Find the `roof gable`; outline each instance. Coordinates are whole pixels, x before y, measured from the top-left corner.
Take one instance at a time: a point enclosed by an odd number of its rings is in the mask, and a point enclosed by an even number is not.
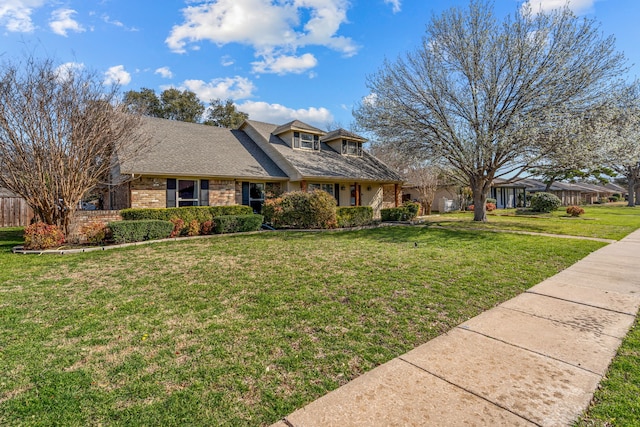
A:
[[[326,132],[305,123],[298,120],[294,120],[283,125],[276,127],[272,132],[272,134],[277,136],[289,131],[301,131],[314,133],[324,135]]]
[[[329,142],[337,139],[341,139],[345,138],[359,142],[366,142],[366,139],[354,133],[345,130],[341,128],[336,130],[335,130],[328,133],[321,138],[321,142]]]

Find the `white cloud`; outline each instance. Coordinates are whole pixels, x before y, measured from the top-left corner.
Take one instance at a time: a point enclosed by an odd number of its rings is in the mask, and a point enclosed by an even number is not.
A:
[[[108,15],[102,15],[102,20],[106,23],[123,29],[127,31],[135,32],[139,30],[138,29],[134,27],[127,27],[124,23],[120,21],[115,19],[110,19],[112,18]]]
[[[237,76],[234,77],[214,79],[207,83],[201,80],[187,80],[183,82],[181,89],[187,89],[193,92],[204,102],[208,102],[213,99],[233,99],[235,100],[248,98],[252,96],[255,89],[253,82],[243,77]]]
[[[59,9],[52,12],[50,21],[49,25],[53,32],[59,35],[66,37],[68,31],[80,32],[84,32],[86,30],[77,21],[72,18],[73,15],[77,13],[75,10],[69,9]]]
[[[568,4],[569,7],[574,13],[579,14],[587,12],[591,9],[597,0],[569,0],[571,1],[563,0],[529,0],[523,4],[523,8],[530,7],[533,13],[546,12],[564,7]]]
[[[228,55],[224,55],[221,59],[221,65],[225,67],[233,65],[235,62],[232,57]]]
[[[171,71],[169,67],[165,66],[163,67],[161,67],[155,70],[154,74],[159,74],[161,77],[169,79],[173,77],[173,73]]]
[[[105,73],[105,77],[104,84],[107,85],[115,84],[122,85],[126,85],[130,83],[131,79],[130,73],[125,70],[123,65],[118,65],[109,68]]]
[[[192,43],[207,41],[220,45],[231,43],[238,43],[252,46],[263,67],[257,67],[273,73],[267,63],[280,60],[287,61],[295,57],[308,59],[305,55],[297,56],[295,51],[306,46],[325,46],[350,57],[356,53],[357,47],[350,38],[337,35],[340,25],[347,22],[346,14],[349,4],[348,0],[219,0],[215,2],[205,1],[195,1],[196,4],[183,9],[184,23],[174,26],[166,40],[170,49],[178,53],[185,53],[188,44],[192,50],[198,47]],[[299,69],[294,67],[293,72]]]
[[[2,0],[0,3],[0,25],[4,26],[9,32],[31,32],[36,28],[31,20],[31,16],[34,10],[41,7],[45,4],[45,0]]]
[[[249,114],[249,119],[278,124],[282,124],[296,119],[318,127],[324,127],[326,124],[334,121],[334,117],[328,109],[322,107],[318,108],[314,107],[310,107],[305,109],[292,109],[279,104],[271,104],[264,102],[247,101],[241,104],[235,104],[239,110]]]
[[[253,71],[257,73],[273,73],[282,75],[288,73],[292,73],[299,74],[317,66],[317,59],[311,54],[307,53],[300,56],[289,56],[283,55],[275,58],[267,56],[261,61],[253,62]]]
[[[377,102],[378,97],[376,93],[371,93],[373,94],[366,95],[366,96],[362,98],[362,102],[364,105],[371,106],[375,106]]]
[[[392,6],[392,9],[393,13],[397,13],[401,11],[401,0],[384,0],[385,4],[388,4]]]
[[[66,63],[62,64],[56,68],[57,80],[61,81],[65,81],[71,76],[84,70],[85,66],[83,63],[71,62]]]

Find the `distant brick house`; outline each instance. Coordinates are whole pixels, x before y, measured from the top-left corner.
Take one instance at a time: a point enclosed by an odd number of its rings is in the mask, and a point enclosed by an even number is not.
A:
[[[280,126],[251,120],[247,120],[236,130],[154,118],[145,118],[146,131],[151,135],[151,148],[134,160],[117,162],[112,173],[112,185],[104,205],[110,209],[135,208],[159,208],[183,206],[242,204],[252,206],[258,213],[266,197],[284,192],[299,190],[310,191],[317,189],[326,191],[335,197],[338,206],[371,206],[377,218],[382,208],[401,204],[401,177],[361,148],[366,139],[342,129],[327,133],[297,120]]]

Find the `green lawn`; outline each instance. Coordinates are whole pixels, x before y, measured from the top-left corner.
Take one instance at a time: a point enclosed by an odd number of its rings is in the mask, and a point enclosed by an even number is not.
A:
[[[0,425],[263,425],[271,423],[376,366],[419,345],[491,307],[514,296],[605,244],[598,242],[424,227],[389,227],[349,232],[315,233],[265,233],[163,243],[75,255],[11,255],[10,248],[21,241],[19,229],[0,229],[0,373]],[[636,229],[640,226],[640,214],[636,215]]]
[[[429,223],[450,228],[461,228],[498,229],[584,236],[618,240],[638,228],[638,219],[640,215],[640,207],[628,207],[621,205],[597,205],[593,206],[583,206],[585,214],[577,218],[568,216],[562,208],[550,214],[529,215],[517,214],[515,209],[497,210],[488,214],[488,223],[479,223],[471,221],[474,213],[453,213],[428,217]]]
[[[582,427],[640,426],[640,318],[636,318],[636,323],[625,339],[609,369],[606,378],[601,382],[600,387],[596,392],[591,406],[575,426]]]

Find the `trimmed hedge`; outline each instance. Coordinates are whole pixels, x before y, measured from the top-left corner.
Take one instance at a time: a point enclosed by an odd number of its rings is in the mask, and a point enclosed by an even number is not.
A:
[[[168,221],[175,218],[182,219],[186,225],[196,220],[201,224],[214,218],[223,215],[247,215],[253,213],[251,206],[237,205],[231,205],[229,206],[198,206],[167,208],[136,208],[124,209],[119,212],[122,217],[125,221],[136,220],[161,220]]]
[[[113,239],[115,243],[127,243],[168,238],[171,234],[174,228],[174,224],[169,221],[157,220],[135,220],[110,222],[108,226],[111,231]]]
[[[354,227],[368,225],[373,222],[373,208],[369,206],[352,206],[348,207],[338,207],[336,211],[337,221],[339,227]]]
[[[334,197],[326,192],[317,190],[309,193],[300,191],[285,193],[280,197],[266,200],[262,209],[262,213],[265,217],[265,221],[277,228],[322,229],[337,227],[336,212],[336,202]]]
[[[416,218],[420,208],[420,206],[418,203],[410,202],[406,202],[402,207],[391,208],[381,209],[381,215],[382,221],[407,221]]]
[[[251,214],[249,215],[223,215],[215,217],[215,225],[214,229],[216,234],[220,234],[241,232],[256,231],[260,230],[262,224],[264,219],[263,215]]]

